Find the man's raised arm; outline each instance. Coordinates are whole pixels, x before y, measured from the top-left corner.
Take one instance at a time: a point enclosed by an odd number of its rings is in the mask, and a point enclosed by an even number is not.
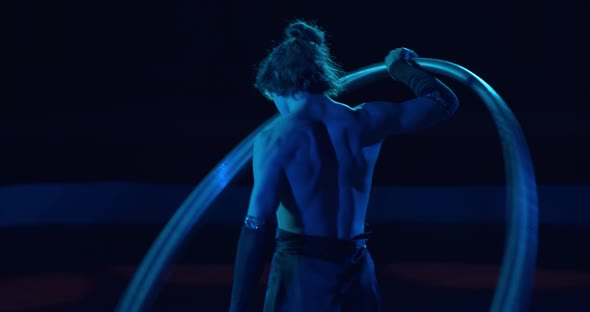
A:
[[[385,59],[386,66],[391,77],[409,87],[417,97],[400,103],[386,102],[370,102],[362,104],[355,108],[359,115],[364,127],[363,137],[364,145],[369,145],[377,143],[391,135],[416,131],[429,128],[450,118],[458,108],[459,102],[453,91],[433,75],[427,72],[411,61],[417,55],[411,50],[404,48],[399,48],[391,51]]]

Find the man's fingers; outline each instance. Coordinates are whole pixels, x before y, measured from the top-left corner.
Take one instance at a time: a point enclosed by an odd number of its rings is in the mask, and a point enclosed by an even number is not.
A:
[[[389,53],[385,58],[386,65],[392,63],[396,60],[400,60],[409,61],[413,59],[414,58],[419,57],[417,53],[410,49],[404,47],[400,47],[390,51]]]
[[[402,52],[402,59],[405,59],[403,60],[408,61],[416,57],[419,57],[417,53],[412,50],[405,48],[404,49]]]

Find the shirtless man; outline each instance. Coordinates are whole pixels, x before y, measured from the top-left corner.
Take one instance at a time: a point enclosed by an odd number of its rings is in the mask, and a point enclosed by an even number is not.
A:
[[[271,265],[264,306],[264,312],[380,311],[380,298],[372,259],[365,245],[367,238],[365,219],[371,187],[373,172],[383,140],[389,136],[428,128],[450,118],[458,108],[458,100],[454,93],[440,81],[414,64],[411,59],[417,55],[409,49],[399,48],[391,51],[384,59],[392,78],[406,85],[415,93],[416,97],[400,103],[384,102],[368,102],[353,108],[330,98],[338,93],[340,73],[324,41],[324,33],[315,25],[299,20],[291,23],[285,30],[286,37],[260,65],[255,86],[274,102],[282,118],[274,127],[262,131],[254,141],[253,164],[254,185],[237,249],[230,312],[248,311],[264,266],[265,234],[273,221],[277,220],[276,245]]]

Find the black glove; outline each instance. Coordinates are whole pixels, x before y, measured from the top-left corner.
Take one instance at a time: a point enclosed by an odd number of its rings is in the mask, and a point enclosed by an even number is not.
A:
[[[396,80],[400,80],[402,83],[407,84],[407,73],[412,66],[412,59],[420,56],[416,52],[407,48],[401,47],[390,51],[388,55],[385,58],[385,64],[391,77]]]
[[[264,227],[257,229],[252,229],[244,225],[242,228],[239,240],[235,262],[230,308],[230,312],[243,312],[250,311],[250,306],[257,289],[258,282],[263,272],[264,266],[264,257],[266,253],[266,246],[265,242],[266,230]]]
[[[417,53],[407,48],[402,47],[390,51],[385,58],[385,63],[392,78],[408,86],[416,96],[430,96],[436,99],[445,109],[450,116],[458,108],[458,100],[454,92],[432,74],[424,70],[412,60],[416,57],[419,57]]]

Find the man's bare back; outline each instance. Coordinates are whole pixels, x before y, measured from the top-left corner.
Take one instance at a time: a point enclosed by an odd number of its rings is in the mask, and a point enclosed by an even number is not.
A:
[[[266,97],[272,100],[281,115],[281,120],[258,135],[254,141],[253,154],[253,170],[254,182],[237,249],[230,312],[246,312],[263,269],[265,241],[272,220],[278,220],[278,225],[263,311],[276,311],[380,311],[380,298],[373,261],[366,245],[369,235],[363,235],[373,173],[383,140],[390,136],[427,129],[449,118],[457,109],[458,101],[454,93],[438,79],[410,62],[418,54],[406,48],[393,49],[385,58],[385,64],[392,78],[409,87],[417,97],[400,102],[367,102],[353,108],[331,99],[340,89],[339,71],[332,61],[321,30],[305,22],[297,21],[285,28],[286,38],[262,61],[258,71],[255,86]]]
[[[313,120],[291,116],[282,120],[279,124],[269,131],[268,135],[284,138],[294,145],[295,153],[288,155],[284,169],[284,182],[280,191],[280,203],[277,213],[278,227],[289,232],[314,236],[345,238],[351,238],[364,232],[364,222],[370,193],[373,171],[381,146],[381,142],[368,146],[363,146],[361,140],[361,129],[356,112],[348,106],[338,103],[328,103],[323,118]],[[271,144],[268,148],[280,148]]]

